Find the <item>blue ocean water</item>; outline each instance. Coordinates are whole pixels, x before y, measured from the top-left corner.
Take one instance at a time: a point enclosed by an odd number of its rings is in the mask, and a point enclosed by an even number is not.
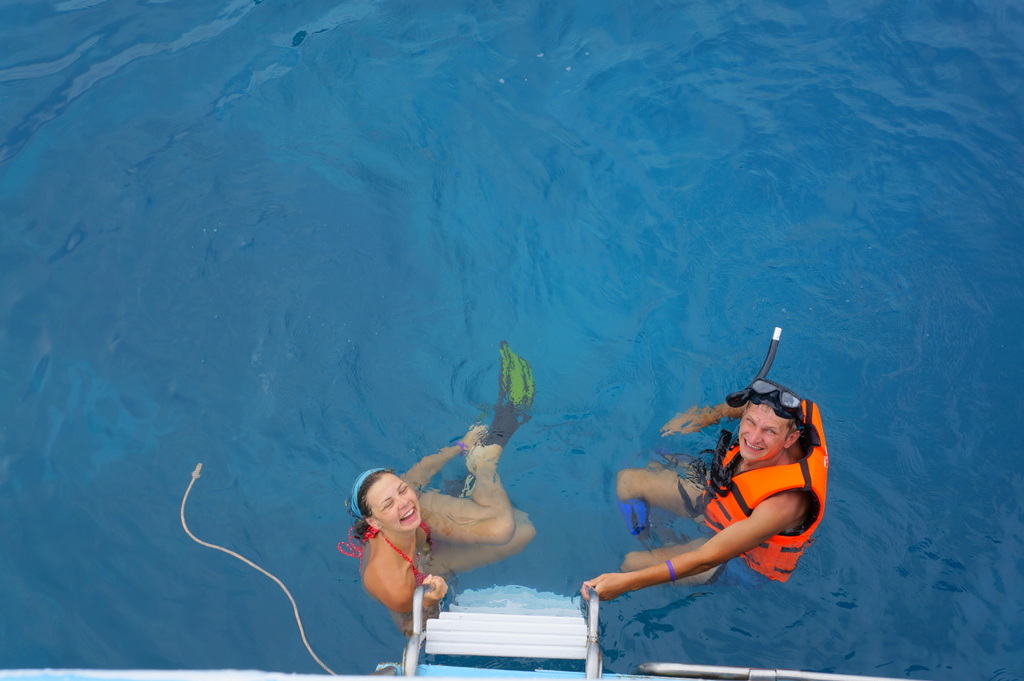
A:
[[[363,674],[401,654],[402,640],[384,611],[359,586],[355,562],[334,550],[349,521],[342,503],[354,474],[371,464],[405,467],[464,432],[494,398],[499,341],[531,359],[539,388],[534,415],[501,460],[509,495],[537,524],[538,538],[516,558],[460,576],[456,589],[515,584],[566,595],[637,547],[614,507],[614,472],[653,459],[659,446],[690,452],[709,445],[715,432],[661,439],[659,426],[685,407],[719,401],[757,370],[774,325],[784,329],[772,376],[822,405],[831,453],[830,502],[819,536],[789,583],[754,590],[652,587],[603,606],[605,668],[623,673],[644,660],[787,668],[913,678],[1007,680],[1024,678],[1018,631],[1024,609],[1024,480],[1002,428],[1018,423],[1024,374],[1024,173],[1024,11],[1001,0],[878,0],[871,2],[588,2],[175,0],[7,0],[0,13],[0,667],[256,669],[319,673],[301,642],[288,600],[267,577],[186,537],[178,514],[194,466],[205,465],[188,501],[188,525],[200,538],[238,551],[281,578],[296,598],[311,645],[334,672]]]

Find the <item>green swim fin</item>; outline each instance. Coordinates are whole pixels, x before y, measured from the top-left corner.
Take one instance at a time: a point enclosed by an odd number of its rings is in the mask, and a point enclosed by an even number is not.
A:
[[[499,377],[499,391],[498,404],[506,403],[511,404],[517,414],[524,413],[532,407],[535,393],[535,386],[530,363],[511,350],[506,342],[502,341],[500,346],[501,366]]]
[[[498,399],[494,409],[494,416],[483,444],[495,444],[505,447],[517,428],[533,418],[529,411],[534,402],[535,387],[530,364],[511,350],[506,342],[502,341],[500,350],[501,356],[501,368],[499,374],[499,390]]]

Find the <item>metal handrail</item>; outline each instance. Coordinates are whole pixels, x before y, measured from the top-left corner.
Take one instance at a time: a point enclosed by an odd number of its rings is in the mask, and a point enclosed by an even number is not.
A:
[[[586,587],[587,599],[587,622],[588,626],[587,647],[585,665],[585,675],[587,679],[599,679],[602,675],[602,654],[599,643],[599,598],[597,592],[590,587]]]
[[[425,637],[423,617],[423,603],[426,587],[421,585],[414,590],[413,605],[413,622],[412,633],[408,639],[403,657],[402,672],[404,676],[416,676],[418,665],[419,654]]]
[[[764,669],[692,664],[647,662],[641,664],[631,673],[635,675],[693,679],[704,681],[899,681],[892,677],[880,677],[812,672],[777,669]]]

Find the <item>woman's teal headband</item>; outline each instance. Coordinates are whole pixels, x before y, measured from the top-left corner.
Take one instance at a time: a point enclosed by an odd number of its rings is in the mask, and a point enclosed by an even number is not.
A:
[[[349,506],[350,510],[357,518],[361,519],[364,517],[362,511],[359,506],[359,492],[368,477],[375,473],[389,470],[385,468],[373,468],[365,471],[357,477],[352,487],[349,502]]]

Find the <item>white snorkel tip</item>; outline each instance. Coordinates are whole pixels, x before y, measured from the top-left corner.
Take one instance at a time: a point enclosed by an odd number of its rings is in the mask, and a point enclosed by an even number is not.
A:
[[[781,327],[775,327],[768,351],[764,361],[760,369],[757,373],[752,381],[764,378],[767,374],[774,360],[779,341],[781,334]]]

